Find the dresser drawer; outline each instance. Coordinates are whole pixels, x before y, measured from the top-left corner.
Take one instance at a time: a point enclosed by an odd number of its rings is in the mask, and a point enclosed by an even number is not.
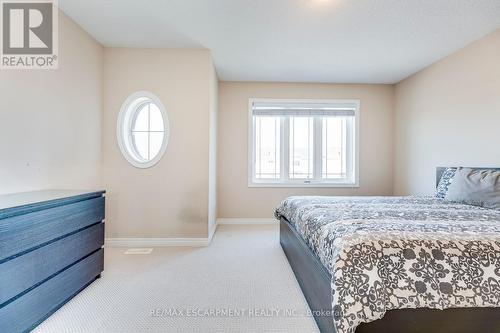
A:
[[[48,280],[4,306],[0,308],[0,332],[26,332],[32,329],[59,308],[72,297],[92,282],[95,278],[103,269],[103,249],[100,249],[84,259],[74,264],[55,276]]]
[[[101,221],[104,219],[104,197],[96,198],[39,211],[0,220],[0,262],[12,256],[20,254],[53,240]]]
[[[19,294],[41,282],[94,251],[100,248],[104,243],[104,223],[99,223],[41,247],[0,264],[0,305]]]

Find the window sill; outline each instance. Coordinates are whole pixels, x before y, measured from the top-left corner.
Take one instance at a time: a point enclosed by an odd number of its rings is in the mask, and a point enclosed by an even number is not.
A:
[[[295,183],[291,182],[287,183],[281,182],[249,182],[248,185],[249,188],[359,188],[359,183]]]

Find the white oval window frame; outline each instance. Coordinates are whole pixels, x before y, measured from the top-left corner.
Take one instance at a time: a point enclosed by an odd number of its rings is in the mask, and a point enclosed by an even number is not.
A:
[[[157,164],[163,156],[169,143],[170,132],[169,119],[165,107],[159,98],[149,91],[139,91],[132,94],[126,99],[122,105],[118,116],[117,127],[117,139],[121,153],[129,163],[135,167],[143,169],[145,168],[149,168]],[[148,101],[150,101],[158,107],[163,117],[164,131],[164,138],[159,152],[153,159],[143,162],[134,157],[135,151],[132,140],[131,133],[132,120],[136,110],[139,105]]]

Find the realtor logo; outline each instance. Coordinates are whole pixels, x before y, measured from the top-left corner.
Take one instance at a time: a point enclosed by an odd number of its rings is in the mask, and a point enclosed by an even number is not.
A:
[[[56,69],[58,64],[57,49],[58,43],[57,36],[57,0],[32,0],[28,1],[10,0],[1,0],[1,18],[2,22],[1,26],[2,30],[1,35],[1,63],[0,67],[3,69]]]

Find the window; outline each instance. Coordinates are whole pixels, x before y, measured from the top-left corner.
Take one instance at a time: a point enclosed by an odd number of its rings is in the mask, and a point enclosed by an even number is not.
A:
[[[168,144],[169,130],[168,118],[164,107],[160,100],[154,95],[148,92],[138,92],[133,94],[126,100],[121,109],[118,120],[117,129],[117,136],[119,145],[122,153],[127,160],[133,165],[140,168],[147,168],[152,166],[159,162]]]
[[[249,186],[333,186],[358,187],[358,150],[357,143],[359,108],[359,100],[321,100],[317,101],[305,100],[284,100],[250,99],[249,108]]]

